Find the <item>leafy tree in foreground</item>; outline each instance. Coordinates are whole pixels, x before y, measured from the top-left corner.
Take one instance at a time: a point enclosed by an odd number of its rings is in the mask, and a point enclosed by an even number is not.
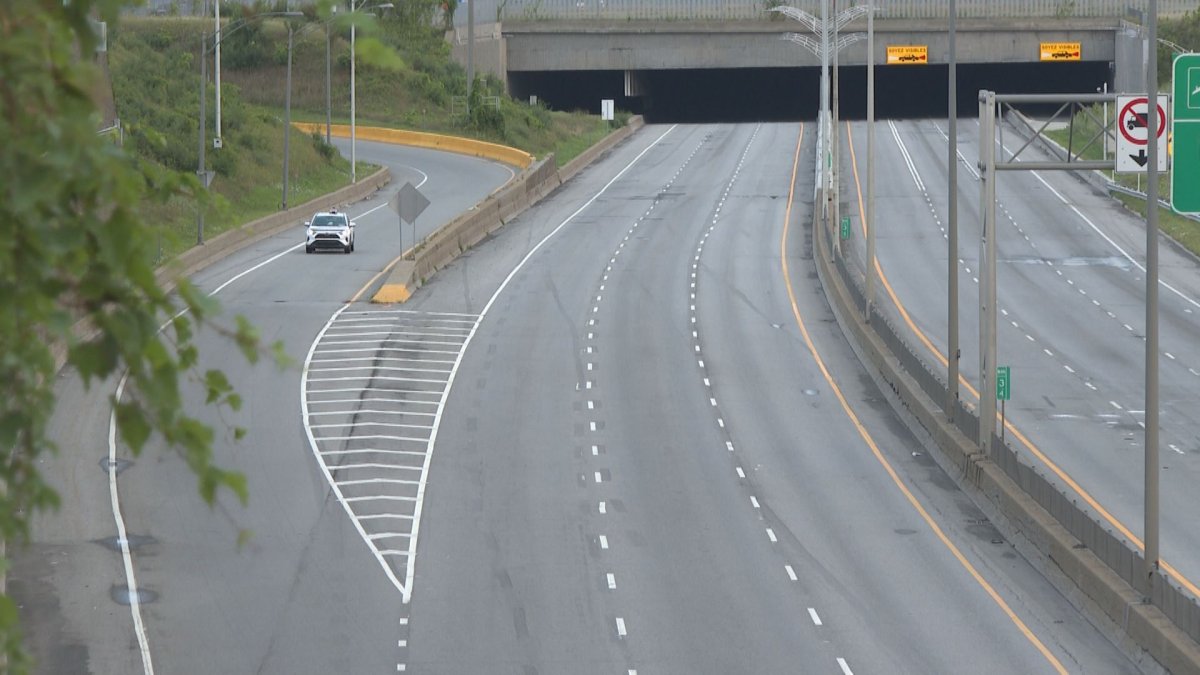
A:
[[[197,372],[197,351],[191,336],[198,323],[211,323],[216,305],[183,279],[171,296],[154,279],[158,232],[135,215],[138,202],[197,190],[195,178],[167,173],[132,158],[97,132],[99,119],[91,93],[100,75],[91,58],[96,45],[88,17],[115,22],[122,0],[6,0],[0,4],[0,216],[0,452],[0,538],[11,543],[28,539],[31,513],[58,506],[58,498],[39,472],[38,457],[55,449],[46,432],[55,404],[56,353],[90,385],[127,371],[127,391],[115,410],[122,439],[137,453],[152,434],[160,434],[197,475],[200,494],[211,503],[223,487],[246,501],[244,477],[213,465],[212,430],[182,410],[180,386],[189,375],[207,390],[209,402],[236,408],[240,402],[220,371]],[[17,610],[9,598],[0,596],[1,668],[20,672],[29,666],[20,649]],[[241,319],[235,329],[222,329],[252,361],[259,355],[258,340],[251,327]]]

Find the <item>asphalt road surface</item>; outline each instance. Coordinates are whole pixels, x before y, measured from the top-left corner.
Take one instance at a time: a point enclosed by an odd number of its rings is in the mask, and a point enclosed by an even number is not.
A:
[[[1065,172],[1008,171],[1000,175],[997,194],[998,244],[998,363],[1012,366],[1012,399],[1006,405],[1010,444],[1112,529],[1140,547],[1143,534],[1146,250],[1145,221]],[[877,129],[877,162],[890,168],[878,189],[878,258],[896,296],[893,300],[882,287],[878,300],[926,361],[943,369],[947,327],[947,140],[944,120],[883,122]],[[1195,414],[1196,391],[1200,391],[1200,265],[1195,257],[1164,237],[1160,242],[1160,398],[1161,554],[1171,573],[1195,595],[1200,595],[1200,529],[1196,525],[1194,487],[1200,479],[1200,419]],[[978,386],[979,183],[973,166],[978,157],[979,129],[975,120],[964,120],[959,133],[960,322],[963,374],[974,388]],[[866,127],[850,127],[861,180],[865,186]],[[1024,143],[1011,133],[1005,135],[1006,157]],[[862,236],[855,236],[856,258],[862,265]],[[1034,150],[1026,150],[1019,159],[1047,159]],[[857,199],[852,182],[848,193],[857,218]],[[963,387],[963,399],[976,403],[979,397]],[[907,310],[911,324],[899,316],[896,301]]]
[[[85,393],[64,377],[57,435],[68,450],[52,467],[65,496],[62,513],[39,521],[35,546],[20,558],[14,577],[47,672],[143,672],[149,660],[159,672],[268,673],[612,673],[1133,672],[1134,666],[1018,555],[898,421],[845,342],[818,287],[805,225],[810,220],[812,144],[799,124],[648,127],[438,275],[406,304],[389,308],[348,301],[397,252],[394,216],[373,201],[350,210],[360,227],[356,254],[305,256],[287,235],[246,250],[197,278],[207,291],[287,249],[283,256],[234,281],[219,294],[228,313],[243,313],[298,361],[295,367],[245,366],[233,347],[206,332],[205,363],[227,368],[247,402],[241,414],[203,412],[207,421],[247,425],[249,436],[237,445],[222,431],[217,461],[248,474],[252,499],[246,509],[226,497],[211,511],[197,498],[194,479],[178,459],[151,451],[119,475],[120,503],[138,586],[146,592],[139,623],[109,595],[127,582],[122,555],[97,543],[115,533],[107,476],[95,463],[107,453],[107,389]],[[443,221],[507,179],[507,169],[469,159],[359,145],[364,158],[408,164],[429,174],[427,225]],[[252,532],[247,545],[235,546],[240,528]]]

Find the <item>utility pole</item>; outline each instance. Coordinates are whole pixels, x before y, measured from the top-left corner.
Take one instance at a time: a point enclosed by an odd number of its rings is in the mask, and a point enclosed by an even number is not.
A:
[[[949,102],[948,143],[948,257],[947,265],[948,285],[948,311],[947,396],[945,411],[948,420],[953,422],[957,412],[959,397],[959,379],[961,351],[959,340],[959,331],[958,218],[957,190],[958,186],[956,36],[956,0],[949,0],[949,56],[948,91]]]
[[[1149,0],[1148,33],[1149,51],[1146,65],[1147,83],[1147,127],[1148,149],[1146,237],[1146,311],[1145,376],[1144,529],[1145,535],[1144,570],[1147,580],[1147,597],[1152,599],[1159,565],[1159,332],[1158,302],[1159,298],[1158,215],[1158,146],[1159,118],[1157,112],[1158,75],[1157,46],[1157,0]]]

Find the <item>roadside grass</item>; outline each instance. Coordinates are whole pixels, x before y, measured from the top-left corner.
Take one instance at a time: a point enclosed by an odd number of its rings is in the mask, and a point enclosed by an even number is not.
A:
[[[197,128],[199,109],[198,35],[208,26],[192,18],[139,19],[128,16],[110,36],[109,58],[118,113],[127,130],[125,146],[134,156],[164,170],[193,174],[198,165]],[[223,87],[222,106],[223,149],[207,148],[206,169],[214,171],[206,213],[205,239],[280,209],[283,201],[283,125],[280,112],[244,100],[237,87]],[[319,139],[291,129],[290,134],[288,206],[294,206],[349,184],[349,162]],[[147,222],[160,225],[163,255],[169,256],[185,250],[196,242],[197,203],[190,199],[177,196],[164,204],[144,203],[142,213]],[[210,88],[207,141],[211,144],[215,95]],[[368,165],[360,174],[374,170]]]
[[[461,104],[455,105],[454,97],[466,97],[465,71],[451,59],[450,49],[439,29],[406,26],[384,18],[371,29],[359,29],[359,41],[368,34],[394,49],[404,64],[397,70],[370,64],[359,51],[356,66],[356,123],[467,137],[513,146],[541,158],[554,152],[560,166],[612,130],[596,114],[550,111],[542,105],[532,105],[503,96],[503,84],[492,77],[477,77],[476,94],[498,98],[498,111],[481,97],[474,107],[480,112],[468,117]],[[223,85],[236,85],[245,101],[271,109],[281,109],[286,77],[286,29],[282,23],[268,22],[261,32],[266,57],[254,63],[222,68]],[[293,34],[292,115],[296,121],[324,122],[326,118],[326,65],[324,29],[315,28]],[[349,35],[335,28],[330,34],[329,107],[333,124],[350,123],[350,66]]]
[[[1093,105],[1090,114],[1077,113],[1071,128],[1047,131],[1045,135],[1066,148],[1069,142],[1073,148],[1082,147],[1098,134],[1103,120],[1102,106]],[[1158,212],[1159,227],[1162,231],[1194,254],[1200,256],[1200,224],[1160,205]],[[1145,178],[1137,174],[1107,174],[1116,182],[1125,187],[1145,191]],[[1147,210],[1144,199],[1116,193],[1115,197],[1131,211],[1145,219]],[[1170,200],[1170,171],[1159,175],[1159,192],[1162,199]],[[1083,158],[1101,160],[1106,152],[1098,141],[1083,152]],[[1107,155],[1112,156],[1112,140]],[[1115,111],[1109,108],[1110,121]]]

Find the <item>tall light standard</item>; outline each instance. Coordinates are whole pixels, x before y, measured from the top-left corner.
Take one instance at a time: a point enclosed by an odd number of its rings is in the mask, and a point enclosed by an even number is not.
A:
[[[220,43],[215,32],[210,34],[203,34],[201,38],[199,91],[200,107],[198,130],[198,165],[197,174],[206,190],[211,181],[211,175],[206,169],[206,149],[205,145],[206,107],[207,59],[210,52],[215,50]],[[302,16],[302,12],[271,12],[257,15],[251,19],[244,20],[225,33],[220,39],[223,40],[255,20],[275,16]],[[198,204],[197,211],[197,245],[203,244],[204,214],[204,208]],[[208,43],[210,38],[214,39],[211,50]]]
[[[356,183],[356,85],[355,80],[356,60],[355,55],[356,23],[352,22],[351,27],[351,167],[352,183]],[[352,4],[352,11],[382,9],[388,9],[395,6],[390,2],[364,7],[366,0],[360,0],[356,5]]]
[[[284,151],[281,210],[286,210],[288,206],[290,161],[290,145],[291,123],[290,125],[292,67],[294,36],[307,30],[318,24],[307,24],[298,33],[294,30],[291,22],[287,22],[288,34],[288,41],[285,102],[285,116],[283,145]],[[326,72],[327,134],[325,142],[329,142],[330,125],[329,116],[329,73],[328,48],[329,23],[333,21],[333,17],[322,22],[326,30],[327,41],[326,46],[327,51]]]
[[[849,8],[831,18],[828,11],[829,0],[822,0],[822,17],[818,18],[807,12],[791,6],[780,6],[770,9],[804,24],[812,32],[820,37],[820,43],[805,35],[794,33],[785,33],[782,37],[792,42],[799,44],[821,59],[822,69],[820,98],[822,115],[830,116],[830,57],[843,48],[864,38],[863,34],[855,33],[838,36],[837,31],[847,23],[869,12],[868,7],[860,5]],[[831,140],[828,133],[823,133],[818,135],[824,144],[817,151],[823,159],[822,184],[826,204],[824,212],[827,217],[831,214],[836,215],[836,201],[831,205],[830,200],[837,191],[834,184],[836,160],[830,148]],[[836,134],[837,122],[834,118],[831,129]]]
[[[214,61],[215,103],[215,129],[214,148],[220,148],[222,144],[221,139],[222,126],[221,121],[221,59],[220,44],[221,40],[220,27],[220,14],[219,10],[220,0],[214,0]]]
[[[336,16],[337,6],[333,5],[331,8],[332,16],[325,22],[326,46],[325,44],[326,70],[325,94],[326,102],[326,144],[331,143],[331,80],[330,33],[330,25]]]

